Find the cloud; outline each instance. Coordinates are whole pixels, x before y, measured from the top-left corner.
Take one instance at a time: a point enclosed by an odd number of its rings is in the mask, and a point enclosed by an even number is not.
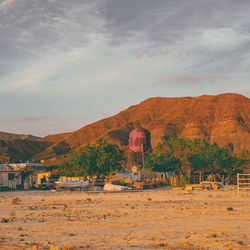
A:
[[[49,81],[56,76],[68,71],[74,65],[80,60],[87,62],[90,58],[90,53],[94,51],[93,47],[98,45],[102,39],[102,36],[98,34],[93,30],[99,30],[103,24],[98,15],[93,15],[92,10],[96,9],[95,1],[75,1],[74,5],[67,7],[67,1],[41,2],[31,3],[28,12],[25,4],[25,0],[19,2],[19,7],[12,10],[12,16],[19,16],[15,20],[11,20],[10,15],[0,15],[3,21],[0,25],[0,33],[5,33],[9,35],[0,39],[0,52],[3,60],[0,63],[0,94],[13,93],[30,94],[41,89]],[[58,3],[58,8],[57,8],[56,3]]]
[[[246,82],[245,83],[240,85],[241,86],[235,86],[235,85],[230,88],[228,92],[237,93],[244,95],[250,98],[250,88],[249,79],[245,79]]]
[[[76,63],[79,59],[84,58],[86,54],[84,49],[74,49],[74,50],[58,54],[46,55],[37,60],[33,65],[26,65],[25,69],[16,72],[10,75],[1,83],[0,88],[0,93],[11,93],[15,92],[22,93],[31,93],[38,88],[41,83],[51,76],[61,70],[65,69],[73,63]]]
[[[1,9],[5,8],[10,7],[11,4],[17,0],[2,0],[4,1],[0,2],[0,9]]]
[[[36,115],[34,116],[30,116],[16,117],[8,118],[7,120],[10,122],[25,122],[23,123],[30,122],[39,122],[46,121],[50,119],[51,118],[45,115]]]
[[[0,85],[2,79],[14,72],[19,72],[22,68],[26,69],[46,56],[51,55],[52,59],[62,54],[77,50],[85,45],[89,43],[90,36],[98,30],[100,30],[103,24],[98,15],[92,13],[92,10],[99,6],[93,1],[83,1],[75,0],[74,3],[65,0],[45,1],[35,1],[19,0],[9,12],[0,12],[0,32],[1,36],[0,43],[0,52],[1,56],[0,69]]]
[[[213,50],[226,50],[230,49],[231,50],[250,40],[250,36],[248,33],[244,33],[231,28],[217,28],[213,29],[199,29],[193,32],[191,32],[190,37],[190,43],[194,42],[197,47],[197,45],[200,47],[207,48]]]
[[[152,87],[161,86],[176,85],[175,84],[179,85],[183,85],[188,84],[188,85],[192,84],[203,84],[206,82],[210,84],[214,84],[216,83],[223,82],[227,81],[232,80],[233,76],[216,76],[213,75],[209,76],[171,76],[164,78],[158,78],[155,82],[151,83],[151,85]]]
[[[87,124],[95,121],[100,114],[93,114],[90,116],[68,116],[70,115],[64,116],[56,116],[38,115],[22,116],[4,117],[6,118],[0,117],[1,126],[0,130],[6,132],[23,134],[31,134],[41,136],[45,136],[49,134],[57,133],[70,132],[74,131]],[[105,116],[101,117],[104,118]]]

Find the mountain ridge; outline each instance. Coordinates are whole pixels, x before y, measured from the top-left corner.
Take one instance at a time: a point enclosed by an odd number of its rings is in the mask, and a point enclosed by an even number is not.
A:
[[[197,97],[151,97],[112,116],[87,125],[75,131],[65,133],[49,135],[43,138],[36,137],[31,135],[23,135],[0,132],[0,151],[4,154],[8,153],[13,160],[44,160],[47,165],[59,163],[66,153],[71,150],[79,148],[83,146],[88,142],[93,143],[98,137],[105,137],[110,141],[119,145],[124,149],[128,149],[129,132],[136,127],[143,127],[150,135],[152,148],[154,148],[164,135],[169,134],[192,139],[197,137],[202,138],[211,143],[215,142],[221,146],[232,145],[235,152],[246,150],[250,151],[250,99],[239,94],[229,93],[217,95],[204,95]]]
[[[181,137],[192,138],[199,137],[204,139],[211,143],[216,142],[221,146],[233,144],[235,151],[246,150],[250,150],[250,116],[250,99],[239,94],[229,93],[211,96],[205,95],[198,97],[152,97],[145,100],[136,105],[131,106],[115,115],[87,125],[73,132],[48,136],[42,139],[53,141],[52,145],[34,157],[34,159],[56,160],[71,149],[82,147],[88,142],[92,142],[99,137],[105,137],[111,141],[120,145],[126,147],[128,143],[129,132],[134,128],[139,126],[144,128],[150,132],[152,147],[155,147],[163,135],[168,134],[174,134]]]
[[[41,137],[36,136],[29,134],[20,134],[10,133],[4,132],[0,132],[0,140],[10,140],[14,139],[29,140],[33,141],[36,140],[41,139]]]
[[[0,163],[6,161],[6,159],[10,160],[12,162],[24,162],[31,159],[34,156],[43,151],[52,144],[48,143],[50,142],[42,141],[38,141],[22,139],[12,139],[10,140],[0,140]]]

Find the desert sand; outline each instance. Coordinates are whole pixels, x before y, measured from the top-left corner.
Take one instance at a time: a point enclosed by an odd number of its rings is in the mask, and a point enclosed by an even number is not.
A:
[[[244,195],[237,197],[235,191],[194,191],[172,190],[167,187],[157,189],[123,193],[92,193],[80,191],[24,191],[0,192],[0,249],[7,249],[87,249],[199,249],[249,249],[249,232],[250,228],[249,197]]]

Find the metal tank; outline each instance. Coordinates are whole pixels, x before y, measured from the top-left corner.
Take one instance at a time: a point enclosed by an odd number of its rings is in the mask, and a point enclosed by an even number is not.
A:
[[[146,136],[143,129],[141,128],[136,128],[130,132],[129,139],[129,146],[130,150],[137,153],[145,151],[143,149],[144,145],[146,145]]]

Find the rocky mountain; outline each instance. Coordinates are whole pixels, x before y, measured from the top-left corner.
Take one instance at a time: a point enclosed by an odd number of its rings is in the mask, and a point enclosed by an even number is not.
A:
[[[49,163],[55,161],[71,149],[80,147],[88,142],[92,142],[99,137],[105,137],[111,141],[125,147],[128,143],[129,134],[131,130],[139,126],[144,128],[149,131],[151,138],[151,144],[153,148],[160,140],[163,135],[172,134],[183,137],[190,138],[200,137],[205,139],[211,143],[215,142],[222,146],[231,144],[236,152],[242,150],[250,150],[250,99],[238,94],[222,94],[214,96],[205,95],[198,97],[167,98],[159,97],[150,98],[119,113],[111,117],[91,124],[71,133],[52,135],[48,136],[42,139],[53,144],[35,156],[34,159],[44,159]]]

